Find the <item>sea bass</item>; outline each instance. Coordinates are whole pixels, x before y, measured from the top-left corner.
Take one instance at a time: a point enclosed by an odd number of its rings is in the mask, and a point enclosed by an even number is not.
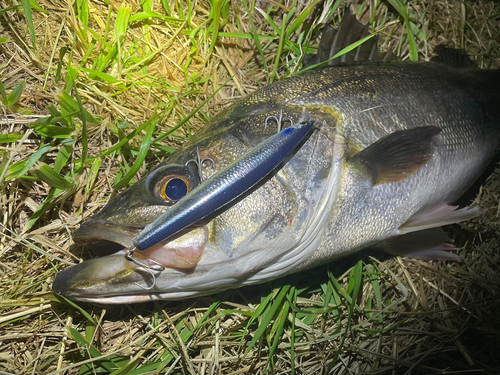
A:
[[[324,263],[370,246],[378,246],[390,251],[428,259],[454,259],[456,255],[442,251],[450,248],[439,226],[466,220],[477,215],[477,209],[450,207],[478,177],[495,154],[500,138],[500,71],[483,71],[465,67],[452,67],[436,62],[417,63],[381,61],[313,69],[269,85],[228,107],[151,174],[120,194],[74,233],[75,241],[117,250],[112,254],[89,260],[59,273],[53,285],[54,291],[72,299],[105,303],[132,303],[153,300],[185,298],[262,282]],[[213,159],[218,171],[277,131],[265,124],[267,118],[281,114],[293,122],[314,120],[317,129],[290,160],[274,176],[223,211],[169,241],[140,252],[142,263],[125,260],[124,254],[136,235],[170,208],[180,198],[167,189],[175,179],[187,193],[200,183],[198,168],[191,161],[197,156]],[[167,267],[161,272],[143,266],[150,259],[161,258],[162,253],[188,266],[175,268]],[[213,173],[212,168],[203,168],[203,179]],[[193,263],[193,253],[201,255]]]

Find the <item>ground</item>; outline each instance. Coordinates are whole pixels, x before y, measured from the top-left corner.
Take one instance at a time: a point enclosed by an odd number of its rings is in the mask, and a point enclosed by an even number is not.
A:
[[[293,42],[309,38],[306,31],[313,27],[311,46],[316,45],[321,26],[334,5],[340,5],[333,18],[338,21],[346,4],[342,1],[278,1],[229,2],[213,0],[212,8],[204,2],[180,1],[108,2],[79,0],[74,4],[58,1],[21,2],[0,1],[0,81],[3,85],[0,120],[0,215],[2,235],[0,239],[0,372],[19,374],[88,374],[203,373],[389,374],[500,373],[500,286],[499,257],[500,171],[494,162],[461,203],[479,205],[484,214],[471,222],[447,228],[457,247],[461,262],[428,262],[362,253],[316,269],[257,286],[243,288],[199,299],[115,307],[72,303],[50,293],[51,284],[58,271],[89,256],[85,249],[74,245],[69,234],[124,187],[137,180],[232,101],[297,71],[304,48]],[[380,33],[381,48],[390,48],[405,60],[418,52],[420,60],[430,59],[437,44],[464,49],[481,69],[500,68],[500,4],[493,1],[414,0],[406,6],[401,0],[349,2],[359,18]],[[408,9],[408,26],[398,8]],[[415,48],[408,36],[408,28],[414,36]]]

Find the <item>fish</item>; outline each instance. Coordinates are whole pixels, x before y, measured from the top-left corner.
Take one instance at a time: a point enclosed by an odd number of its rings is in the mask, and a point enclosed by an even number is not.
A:
[[[110,304],[182,299],[263,282],[329,262],[369,247],[417,258],[453,260],[458,259],[440,226],[465,221],[480,214],[478,208],[452,206],[480,175],[495,155],[500,141],[500,70],[478,70],[460,54],[443,53],[432,62],[374,61],[357,61],[358,56],[375,55],[372,44],[340,62],[328,61],[332,54],[327,52],[319,61],[327,64],[270,84],[225,109],[150,175],[118,195],[73,233],[76,242],[97,246],[98,257],[59,272],[53,283],[53,291],[73,300]],[[190,161],[197,156],[214,159],[217,170],[223,168],[273,134],[273,129],[265,126],[266,120],[280,113],[293,122],[314,120],[318,128],[286,164],[266,182],[231,203],[226,209],[162,245],[162,251],[181,262],[190,260],[193,252],[201,254],[196,264],[159,271],[125,259],[125,250],[133,245],[134,237],[173,206],[176,200],[160,194],[171,179],[183,179],[188,193],[200,183],[198,171]],[[337,32],[321,39],[320,46],[329,46],[331,40],[350,39],[342,28],[343,19]],[[147,262],[154,250],[150,248],[136,254],[140,261]],[[204,167],[203,178],[208,178],[214,171]],[[354,27],[366,30],[357,20]],[[313,66],[319,62],[312,57]]]

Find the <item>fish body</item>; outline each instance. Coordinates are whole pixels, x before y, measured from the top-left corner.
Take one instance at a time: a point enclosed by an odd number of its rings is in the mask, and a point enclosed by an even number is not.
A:
[[[229,107],[205,127],[161,167],[157,181],[167,178],[170,173],[195,180],[186,164],[199,150],[202,156],[213,158],[218,169],[223,168],[276,131],[264,126],[266,119],[283,111],[284,116],[298,123],[305,110],[309,119],[314,119],[319,128],[275,176],[206,224],[170,242],[161,250],[181,258],[194,248],[202,254],[197,264],[185,269],[168,268],[156,276],[155,286],[147,291],[141,285],[148,284],[149,274],[135,264],[124,259],[123,252],[89,260],[60,273],[54,283],[54,290],[70,298],[105,303],[129,303],[160,299],[178,299],[261,282],[327,262],[367,247],[427,230],[433,236],[432,228],[477,216],[477,211],[469,209],[454,210],[450,206],[478,177],[495,154],[499,142],[500,72],[453,68],[437,63],[374,62],[311,70],[265,87]],[[101,212],[86,222],[74,235],[75,240],[89,243],[102,240],[117,243],[126,248],[132,245],[134,236],[170,208],[169,203],[157,198],[154,186],[147,186],[145,178],[110,202]],[[207,178],[212,171],[208,168],[203,171]],[[151,257],[147,249],[143,256]]]

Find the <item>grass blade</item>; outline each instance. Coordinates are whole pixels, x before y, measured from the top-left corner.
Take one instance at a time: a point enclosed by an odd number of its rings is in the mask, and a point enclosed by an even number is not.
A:
[[[72,136],[74,132],[74,128],[68,128],[55,125],[49,125],[38,125],[32,126],[33,130],[38,134],[44,137],[54,138],[59,139],[66,139]]]
[[[86,112],[84,108],[79,94],[76,85],[74,87],[75,98],[76,97],[78,105],[80,112],[80,117],[82,121],[82,130],[81,134],[82,142],[82,152],[81,163],[82,167],[85,163],[85,160],[87,156],[88,145],[87,130],[87,119],[85,113]]]
[[[81,102],[79,103],[70,96],[66,91],[62,91],[60,96],[58,96],[59,102],[62,108],[68,113],[68,117],[76,115],[83,123],[83,117],[87,122],[94,123],[100,122],[95,118],[86,110],[81,106]],[[76,75],[76,70],[74,70]]]
[[[60,49],[59,54],[59,55],[57,67],[55,78],[55,82],[57,83],[60,81],[62,68],[63,63],[63,59],[67,51],[67,46],[64,46]]]
[[[26,18],[30,34],[33,47],[36,52],[37,49],[36,44],[36,40],[34,27],[31,10],[31,4],[30,0],[22,0],[22,4],[23,8]]]
[[[10,143],[15,142],[19,139],[23,137],[23,134],[0,134],[0,144],[5,143]]]
[[[49,144],[42,144],[37,151],[30,156],[26,161],[22,161],[14,164],[9,167],[8,171],[7,180],[24,176],[28,171],[32,167],[39,161],[39,159],[52,149],[52,146]]]
[[[355,302],[361,289],[362,282],[363,278],[363,264],[360,259],[351,272],[350,275],[347,291],[348,294],[352,296],[352,303],[356,303]]]
[[[16,104],[19,100],[24,89],[25,85],[25,81],[23,81],[14,89],[12,91],[7,97],[7,101],[6,105],[8,106],[12,106]]]
[[[37,208],[30,217],[30,218],[24,227],[23,232],[27,231],[38,221],[43,214],[57,203],[58,196],[63,192],[59,189],[51,189],[42,203]]]
[[[228,0],[213,0],[213,4],[209,18],[212,22],[210,28],[212,31],[212,38],[211,43],[209,49],[210,53],[212,51],[217,41],[219,30],[221,23],[225,23],[225,18],[227,17],[228,7],[229,5]]]
[[[285,324],[288,319],[288,315],[290,308],[290,304],[289,300],[292,299],[295,294],[295,288],[291,287],[286,297],[287,297],[283,304],[282,308],[277,317],[274,326],[275,326],[273,342],[270,348],[269,347],[269,352],[268,359],[266,363],[266,367],[272,364],[272,359],[274,355],[276,349],[279,343],[281,342]],[[271,366],[272,370],[274,366]]]
[[[397,11],[403,18],[405,27],[407,32],[409,46],[410,56],[411,61],[418,61],[418,50],[413,32],[411,28],[411,24],[409,19],[408,10],[408,4],[404,5],[400,0],[388,0],[389,2]]]
[[[280,36],[278,49],[276,53],[275,61],[272,73],[271,72],[270,82],[273,82],[275,76],[277,72],[280,61],[280,58],[283,51],[284,39],[285,41],[286,33],[285,31],[286,27],[286,15],[284,14],[282,18],[282,26],[279,34]]]
[[[277,36],[273,35],[259,35],[255,36],[252,34],[243,33],[239,33],[231,32],[233,33],[225,32],[219,32],[219,36],[222,37],[230,37],[240,39],[253,39],[256,37],[260,40],[273,40],[277,39]]]
[[[255,26],[255,24],[252,17],[252,13],[248,8],[247,2],[243,0],[242,0],[243,6],[244,4],[245,9],[249,16],[248,17],[249,20],[251,25],[252,35],[255,45],[256,45],[260,55],[266,76],[267,78],[268,72],[269,74],[266,58],[261,44],[259,39],[257,30]]]
[[[85,196],[89,195],[93,188],[95,183],[98,176],[98,173],[102,163],[102,158],[98,157],[99,158],[95,158],[91,165],[88,176],[85,191]]]
[[[88,26],[89,16],[89,9],[88,0],[77,0],[77,15],[83,25],[86,27]]]
[[[278,309],[280,309],[288,291],[290,289],[290,285],[284,285],[280,290],[274,301],[268,305],[268,306],[263,312],[261,320],[257,329],[252,339],[248,345],[246,352],[248,353],[255,344],[263,335],[272,319],[274,318]]]
[[[379,33],[380,31],[371,34],[352,44],[346,47],[340,51],[332,57],[327,60],[317,64],[313,65],[301,70],[300,72],[308,71],[309,70],[314,69],[327,63],[330,61],[335,59],[353,50],[359,46]]]
[[[91,364],[96,365],[103,368],[109,373],[116,370],[117,366],[106,356],[104,356],[93,346],[74,328],[70,328],[70,334],[77,344],[86,350],[89,357],[97,360]],[[101,356],[104,359],[99,360]]]
[[[144,161],[148,153],[150,147],[151,141],[152,136],[157,124],[157,117],[154,117],[148,121],[148,126],[145,137],[143,138],[141,146],[139,152],[135,161],[133,165],[127,173],[117,182],[113,186],[114,189],[120,189],[126,186],[129,182],[135,175],[140,168]]]
[[[0,10],[0,14],[2,14],[2,13],[11,11],[21,9],[22,7],[22,5],[16,5],[14,6],[8,7],[1,9]]]
[[[74,149],[74,146],[73,148],[75,141],[71,138],[67,138],[69,139],[64,139],[61,143],[62,147],[59,151],[55,161],[54,164],[54,170],[56,173],[60,173],[62,169],[66,164],[71,156]]]
[[[76,182],[70,181],[65,178],[61,176],[53,169],[45,163],[40,162],[31,172],[34,175],[40,180],[43,181],[53,188],[57,188],[63,190],[70,189],[74,187]]]
[[[290,35],[292,34],[302,26],[306,18],[320,0],[314,0],[313,2],[306,7],[292,23],[288,28],[285,35],[285,39],[289,39]]]
[[[5,105],[7,105],[8,101],[7,95],[5,87],[1,81],[0,82],[0,94],[2,102]]]
[[[74,302],[56,293],[53,293],[56,299],[61,303],[71,306],[77,310],[90,322],[94,324],[96,324],[95,320],[94,319],[86,310],[82,308]]]

